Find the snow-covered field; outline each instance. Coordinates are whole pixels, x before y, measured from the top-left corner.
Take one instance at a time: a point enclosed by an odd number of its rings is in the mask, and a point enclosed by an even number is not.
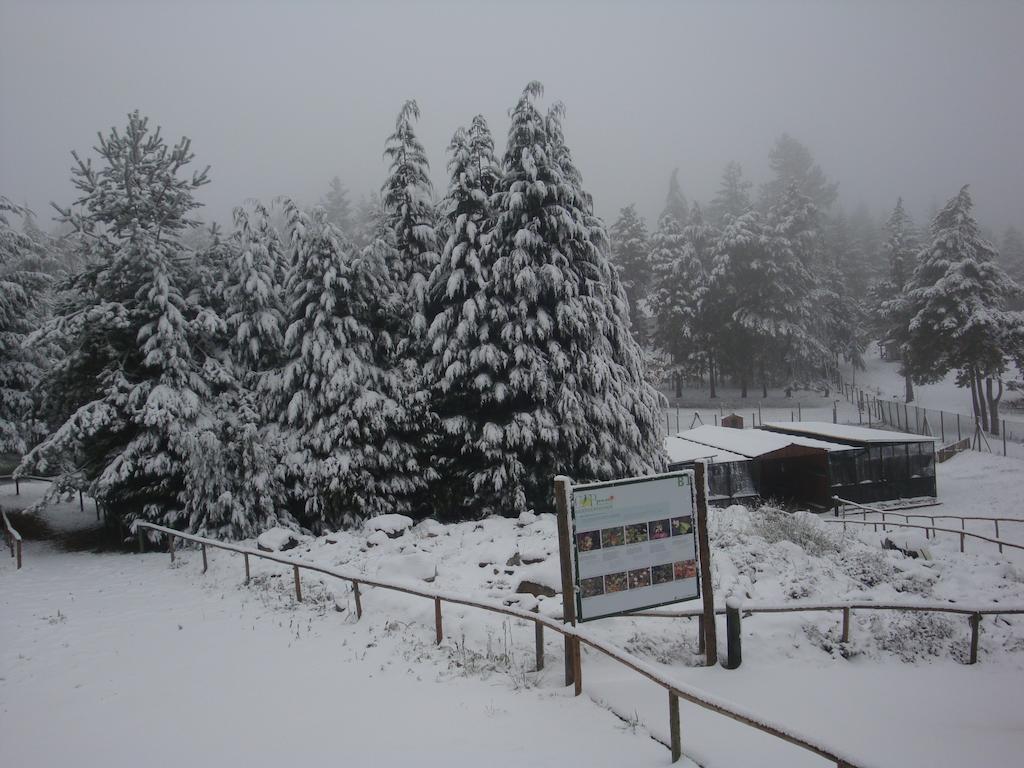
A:
[[[533,626],[468,608],[444,607],[445,642],[434,648],[432,602],[381,590],[363,590],[364,617],[357,623],[347,586],[303,574],[304,603],[295,604],[289,568],[253,559],[253,582],[244,587],[241,557],[211,550],[209,572],[203,575],[198,551],[181,551],[174,567],[166,555],[66,553],[50,542],[27,541],[22,572],[0,557],[0,733],[5,763],[26,765],[216,764],[276,765],[284,761],[395,765],[561,765],[573,760],[599,765],[668,765],[668,751],[650,738],[669,739],[665,691],[609,659],[585,652],[581,700],[561,686],[561,642],[548,635],[546,670],[533,672]],[[968,623],[960,616],[855,612],[851,642],[841,643],[838,614],[757,615],[743,620],[744,664],[736,671],[700,667],[693,620],[619,617],[586,626],[672,675],[877,766],[1013,765],[1024,751],[1024,618],[987,616],[982,625],[980,663],[967,667]],[[812,516],[757,513],[736,507],[711,514],[715,596],[737,595],[748,604],[842,599],[1024,605],[1024,558],[980,544],[961,556],[956,540],[938,540],[927,563],[879,547],[881,536],[868,530],[847,533]],[[400,519],[375,528],[304,540],[288,555],[558,615],[561,599],[516,592],[528,580],[540,591],[558,589],[554,519],[527,515],[519,520],[494,519],[443,526],[427,521],[403,531]],[[706,766],[822,766],[821,759],[684,702],[681,706],[684,753]],[[1019,516],[1020,461],[967,452],[938,467],[942,513]],[[94,518],[74,501],[45,513],[61,531]],[[42,491],[41,486],[23,486],[23,503]],[[4,485],[0,505],[16,502]]]

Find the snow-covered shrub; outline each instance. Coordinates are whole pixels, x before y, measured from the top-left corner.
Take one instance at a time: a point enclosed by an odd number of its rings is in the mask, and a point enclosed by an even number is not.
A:
[[[828,531],[812,514],[805,512],[788,513],[773,507],[763,506],[752,515],[752,531],[770,543],[788,541],[798,545],[810,555],[819,556],[837,552],[841,549],[841,538]]]

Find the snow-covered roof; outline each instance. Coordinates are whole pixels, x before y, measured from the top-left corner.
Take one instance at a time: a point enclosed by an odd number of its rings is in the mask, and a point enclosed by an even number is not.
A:
[[[674,436],[666,436],[664,443],[665,449],[669,458],[669,463],[674,464],[702,460],[707,460],[713,463],[728,463],[748,461],[748,457],[724,450],[711,447],[682,438]]]
[[[820,422],[805,421],[801,422],[777,422],[765,424],[764,427],[790,433],[798,432],[802,434],[825,437],[831,440],[846,440],[861,443],[895,443],[918,442],[935,442],[934,437],[864,427],[853,425],[834,424],[829,422]]]
[[[713,448],[724,450],[750,458],[754,458],[795,445],[833,452],[837,451],[856,450],[855,446],[825,441],[799,436],[782,434],[759,429],[739,429],[708,425],[704,425],[678,433],[676,437]]]

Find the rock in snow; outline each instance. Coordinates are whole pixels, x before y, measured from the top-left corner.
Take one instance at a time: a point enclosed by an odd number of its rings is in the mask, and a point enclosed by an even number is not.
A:
[[[259,550],[271,552],[290,550],[298,546],[300,540],[294,532],[283,528],[277,527],[268,530],[259,535],[257,539],[257,547]]]
[[[371,518],[365,522],[366,530],[384,532],[389,538],[396,538],[400,536],[413,525],[413,520],[409,517],[399,514],[386,514]]]

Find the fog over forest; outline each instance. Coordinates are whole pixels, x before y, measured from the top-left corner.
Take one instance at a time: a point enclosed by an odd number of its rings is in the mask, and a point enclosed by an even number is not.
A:
[[[2,0],[0,10],[0,164],[3,193],[50,221],[50,201],[71,202],[70,150],[88,151],[100,131],[119,124],[136,108],[173,136],[190,136],[199,165],[211,164],[211,183],[199,191],[203,218],[229,222],[231,209],[245,199],[289,194],[305,205],[317,201],[337,174],[354,200],[379,189],[386,172],[382,146],[402,102],[415,97],[423,113],[417,130],[427,152],[438,197],[445,190],[445,148],[453,131],[481,111],[490,123],[501,151],[511,106],[528,80],[543,81],[548,99],[566,103],[566,134],[599,214],[611,223],[621,207],[633,202],[652,227],[664,202],[669,172],[678,165],[682,190],[689,200],[710,201],[726,162],[738,161],[755,185],[768,180],[768,153],[776,137],[786,131],[808,147],[829,178],[839,182],[839,205],[852,212],[864,204],[874,219],[884,220],[899,195],[919,225],[963,185],[970,182],[980,224],[994,236],[1024,221],[1024,158],[1019,137],[1024,118],[1019,79],[1024,69],[1024,4],[1017,2],[704,3],[518,2],[512,7],[493,2],[251,3],[70,2]]]

